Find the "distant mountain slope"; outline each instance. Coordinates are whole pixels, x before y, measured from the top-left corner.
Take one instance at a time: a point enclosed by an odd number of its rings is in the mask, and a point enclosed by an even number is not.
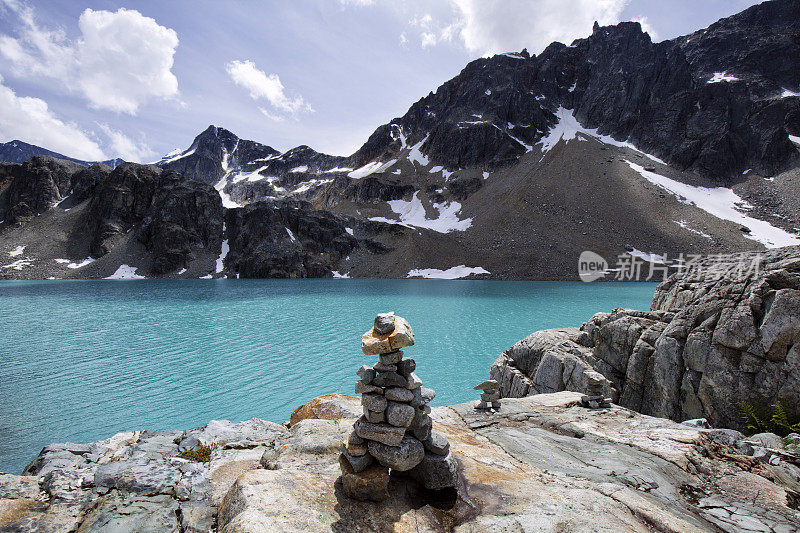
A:
[[[303,145],[284,152],[210,125],[185,150],[173,152],[150,166],[125,166],[119,173],[95,165],[83,173],[36,158],[23,165],[0,165],[0,253],[18,259],[0,267],[0,274],[12,277],[60,276],[105,276],[135,265],[140,275],[260,277],[348,276],[357,277],[477,277],[501,279],[577,279],[577,256],[592,249],[614,264],[623,253],[670,263],[678,257],[800,244],[800,1],[771,0],[682,38],[656,43],[634,21],[606,27],[595,25],[592,35],[568,45],[553,43],[537,56],[514,52],[471,61],[459,74],[411,106],[405,114],[380,127],[349,157],[325,155]],[[59,265],[64,258],[80,266],[88,254],[98,260],[71,270]],[[89,227],[91,246],[79,243]],[[208,191],[221,198],[221,215]],[[74,243],[70,249],[52,243]]]
[[[55,158],[74,162],[85,166],[89,166],[96,163],[72,158],[44,148],[17,140],[13,140],[8,142],[0,144],[0,162],[11,163],[23,163],[32,157],[39,155],[49,156]],[[113,168],[124,162],[122,159],[117,158],[98,162]]]

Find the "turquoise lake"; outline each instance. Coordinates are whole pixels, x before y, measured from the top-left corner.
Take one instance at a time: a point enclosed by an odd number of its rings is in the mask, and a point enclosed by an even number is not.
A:
[[[218,418],[239,421],[256,417],[280,423],[288,419],[292,410],[313,397],[334,392],[352,394],[358,366],[375,361],[360,352],[360,339],[377,313],[393,310],[411,322],[417,344],[404,352],[417,360],[417,375],[437,393],[433,406],[477,400],[473,385],[487,378],[490,365],[501,352],[536,329],[580,325],[596,312],[622,307],[648,309],[656,284],[353,279],[349,280],[155,280],[107,281],[0,281],[0,471],[18,474],[44,445],[55,442],[91,442],[130,429],[188,429]]]

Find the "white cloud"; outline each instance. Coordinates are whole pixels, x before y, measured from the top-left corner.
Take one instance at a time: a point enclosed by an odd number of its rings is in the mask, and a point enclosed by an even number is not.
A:
[[[13,90],[2,84],[2,78],[0,78],[0,138],[7,140],[15,139],[41,146],[68,156],[91,161],[106,159],[106,156],[96,142],[74,124],[65,123],[52,113],[45,101],[38,98],[17,96]]]
[[[405,48],[407,47],[408,39],[406,33],[407,32],[402,32],[399,38],[399,42],[401,47]]]
[[[78,21],[83,38],[78,45],[78,60],[81,73],[78,81],[84,93],[94,107],[135,114],[139,105],[152,98],[169,98],[178,94],[178,80],[171,71],[175,50],[178,45],[178,37],[174,30],[158,25],[154,19],[141,15],[138,11],[121,8],[116,12],[85,10]]]
[[[651,25],[650,25],[646,16],[642,16],[637,18],[631,19],[635,22],[639,22],[642,28],[642,30],[650,35],[652,41],[655,42],[659,39],[658,35]]]
[[[121,132],[112,128],[107,124],[101,123],[97,124],[109,139],[109,149],[114,157],[118,157],[130,162],[140,162],[149,161],[155,153],[143,142],[139,143],[134,141]]]
[[[274,121],[280,122],[284,120],[284,117],[275,114],[270,112],[270,111],[265,108],[261,106],[258,106],[259,111],[267,118]]]
[[[577,39],[591,34],[593,22],[598,21],[602,26],[619,22],[621,13],[629,0],[448,0],[454,12],[454,19],[445,24],[439,23],[427,13],[411,20],[410,25],[419,29],[421,46],[426,47],[453,40],[457,36],[470,53],[477,55],[488,55],[526,48],[533,53],[539,53],[554,40],[568,44]]]
[[[30,7],[6,0],[6,6],[16,13],[21,23],[16,36],[0,35],[0,54],[8,60],[12,73],[18,76],[42,76],[60,80],[68,89],[80,91],[92,107],[126,113],[135,114],[140,106],[150,100],[176,97],[178,93],[178,82],[171,70],[178,37],[174,30],[159,25],[154,19],[144,16],[137,11],[120,8],[115,12],[87,9],[81,14],[78,23],[81,34],[75,41],[70,41],[62,30],[49,30],[39,26]]]
[[[300,96],[293,98],[288,97],[278,75],[273,73],[268,75],[262,70],[258,69],[253,61],[249,60],[240,61],[234,60],[226,64],[226,71],[235,83],[249,91],[250,95],[254,100],[265,99],[278,111],[294,114],[300,111],[313,111],[309,104]]]
[[[374,4],[374,0],[339,0],[339,3],[343,6],[368,6]]]

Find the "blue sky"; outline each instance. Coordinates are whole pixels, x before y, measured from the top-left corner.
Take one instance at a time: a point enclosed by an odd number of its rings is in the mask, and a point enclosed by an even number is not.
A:
[[[224,127],[241,136],[284,150],[304,143],[327,153],[350,155],[378,125],[404,113],[411,104],[459,72],[468,61],[487,54],[525,48],[536,54],[554,39],[566,42],[589,34],[594,19],[606,24],[638,19],[657,41],[691,32],[758,2],[747,0],[366,0],[218,1],[46,1],[0,0],[0,142],[17,138],[78,158],[97,159],[117,156],[136,161],[151,161],[176,148],[187,148],[194,136],[210,124]]]

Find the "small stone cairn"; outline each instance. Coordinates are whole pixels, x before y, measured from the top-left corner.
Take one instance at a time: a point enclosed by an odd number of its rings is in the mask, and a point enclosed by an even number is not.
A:
[[[580,404],[584,407],[593,409],[602,408],[607,408],[611,406],[611,399],[607,398],[604,393],[604,384],[605,380],[604,376],[597,372],[593,371],[585,372],[587,384],[586,393],[581,398]]]
[[[499,410],[501,406],[500,399],[499,383],[493,379],[489,379],[474,387],[474,390],[481,390],[481,399],[474,405],[475,409],[480,410],[495,409]]]
[[[362,337],[362,351],[367,355],[378,355],[379,361],[372,366],[364,365],[356,372],[361,379],[355,383],[355,392],[362,395],[363,416],[356,421],[353,432],[342,445],[342,452],[339,459],[342,472],[342,483],[345,494],[352,499],[380,501],[388,497],[389,470],[407,473],[427,489],[437,490],[454,487],[457,481],[456,461],[450,452],[447,438],[432,429],[431,410],[427,404],[435,397],[435,391],[422,386],[422,381],[414,372],[416,365],[414,359],[404,357],[400,349],[414,344],[414,334],[407,321],[393,313],[384,313],[375,317],[374,326]]]

